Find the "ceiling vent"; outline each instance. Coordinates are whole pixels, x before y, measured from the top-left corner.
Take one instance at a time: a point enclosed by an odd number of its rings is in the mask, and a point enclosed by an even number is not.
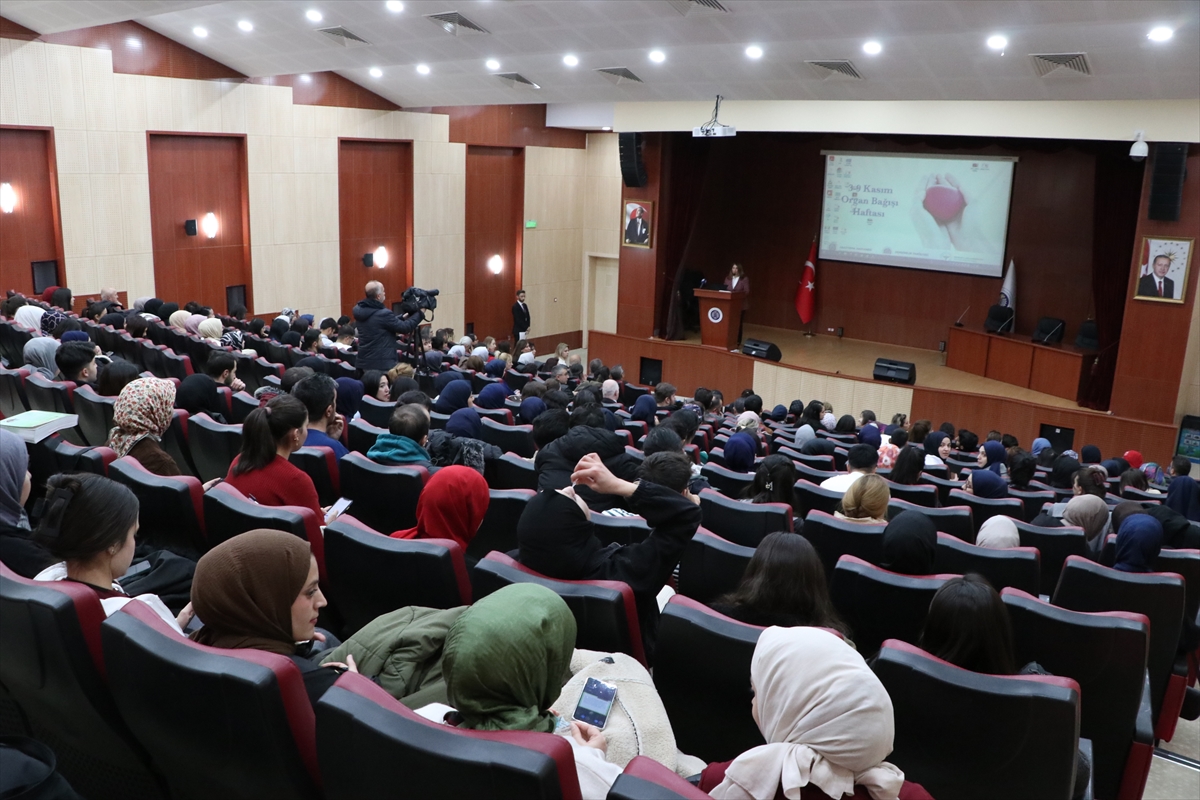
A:
[[[511,88],[521,88],[526,87],[536,89],[540,89],[541,87],[518,73],[499,73],[494,75]]]
[[[317,32],[323,34],[338,44],[345,47],[357,47],[370,45],[369,42],[350,31],[344,27],[339,26],[329,28],[317,29]]]
[[[619,85],[630,83],[644,83],[641,79],[625,67],[613,67],[611,68],[602,68],[594,70],[613,83]]]
[[[1057,54],[1030,54],[1030,58],[1033,64],[1035,71],[1039,77],[1044,77],[1051,73],[1062,69],[1086,76],[1092,76],[1092,71],[1086,53],[1059,53]]]
[[[671,6],[681,15],[686,16],[692,13],[701,14],[728,13],[728,9],[723,6],[718,0],[668,0]]]
[[[864,77],[858,71],[851,60],[815,60],[813,61],[804,61],[823,79],[838,76],[861,81]]]
[[[490,32],[467,18],[457,11],[437,14],[426,15],[426,19],[432,21],[448,33],[454,36],[484,34],[489,34]]]

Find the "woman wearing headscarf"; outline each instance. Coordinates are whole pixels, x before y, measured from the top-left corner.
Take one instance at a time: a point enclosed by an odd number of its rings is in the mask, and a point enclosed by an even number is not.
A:
[[[435,372],[440,372],[442,364],[443,356],[441,351],[432,349],[424,353],[425,362],[428,368]]]
[[[58,369],[55,358],[58,349],[60,345],[59,341],[49,336],[45,336],[30,339],[23,347],[22,356],[25,364],[41,376],[49,380],[54,380],[58,374]]]
[[[72,311],[73,299],[71,290],[66,287],[59,287],[52,293],[48,302],[53,306],[66,311]]]
[[[197,324],[196,334],[216,344],[223,344],[224,327],[220,319],[216,318],[207,318],[201,317],[201,321]]]
[[[433,411],[442,414],[452,414],[456,411],[470,407],[471,383],[466,380],[454,380],[447,384],[441,391],[434,402]]]
[[[391,393],[391,397],[398,402],[400,397],[407,392],[420,390],[420,386],[416,379],[411,377],[398,377],[392,382]]]
[[[951,450],[951,443],[949,437],[942,431],[932,431],[926,435],[923,441],[923,446],[925,454],[925,466],[935,468],[946,468],[946,460]]]
[[[882,443],[882,437],[878,427],[872,424],[869,424],[862,427],[858,434],[858,442],[872,446],[879,450]]]
[[[284,335],[290,332],[290,323],[287,318],[281,316],[275,318],[271,323],[269,329],[269,336],[270,338],[281,342]]]
[[[750,411],[745,411],[738,415],[736,426],[736,430],[740,432],[746,432],[757,438],[761,420],[757,413]]]
[[[142,311],[142,316],[151,321],[161,318],[158,313],[162,308],[164,304],[163,300],[159,298],[153,297],[146,302]]]
[[[152,299],[152,297],[147,296],[135,299],[132,309],[135,313],[142,313],[145,309],[146,303]]]
[[[531,425],[536,418],[547,409],[546,405],[542,399],[537,397],[530,397],[522,400],[519,409],[518,416],[521,424],[526,424]]]
[[[1052,447],[1052,446],[1048,439],[1040,437],[1034,439],[1031,445],[1031,454],[1036,458],[1045,450]]]
[[[649,429],[656,425],[656,412],[657,406],[653,395],[647,394],[637,398],[631,411],[631,419],[635,421],[640,421],[645,422]]]
[[[487,362],[484,373],[490,377],[497,378],[502,377],[507,366],[506,362],[500,358],[494,358]]]
[[[710,764],[701,775],[700,788],[719,800],[756,800],[775,798],[868,796],[877,800],[914,800],[931,798],[920,785],[905,782],[903,771],[884,760],[893,748],[895,728],[893,704],[886,690],[858,652],[837,635],[814,627],[769,627],[760,635],[751,661],[752,712],[766,743],[743,753],[731,762]]]
[[[576,621],[563,600],[549,589],[528,583],[509,585],[471,605],[457,620],[446,637],[442,667],[449,702],[456,710],[458,727],[488,731],[518,730],[554,733],[559,719],[549,710],[562,690],[562,677],[568,673],[576,637]],[[582,798],[603,798],[622,770],[605,759],[606,737],[596,728],[572,721],[567,741],[571,743]]]
[[[1007,452],[1002,443],[998,441],[991,440],[984,443],[983,447],[979,450],[978,463],[979,467],[993,472],[1002,477],[1006,475],[1007,470],[1006,466]]]
[[[1133,450],[1129,450],[1124,453],[1122,457],[1132,469],[1140,469],[1143,463],[1143,456],[1139,451]]]
[[[1081,467],[1080,461],[1064,454],[1054,461],[1047,481],[1052,488],[1068,490],[1072,489],[1074,485],[1074,475]]]
[[[965,491],[978,497],[989,499],[1001,499],[1009,497],[1008,486],[1004,479],[995,473],[985,469],[971,470],[967,477],[964,486]]]
[[[1123,521],[1117,536],[1114,568],[1120,571],[1134,573],[1148,573],[1154,571],[1154,562],[1161,550],[1164,536],[1162,526],[1158,519],[1148,514],[1134,514]]]
[[[198,314],[190,314],[184,322],[184,329],[186,333],[199,337],[199,325],[207,319],[206,316]]]
[[[1190,520],[1196,522],[1200,522],[1200,484],[1190,477],[1191,466],[1188,461],[1177,457],[1172,463],[1171,467],[1175,474],[1168,485],[1167,495],[1165,499],[1166,506]],[[1188,472],[1181,471],[1185,466]]]
[[[750,434],[743,432],[739,432],[732,435],[726,443],[724,449],[724,466],[734,472],[747,473],[754,471],[754,466],[757,444]]]
[[[1099,497],[1089,494],[1082,494],[1071,498],[1066,504],[1062,512],[1062,525],[1082,528],[1086,537],[1089,556],[1094,560],[1098,560],[1110,521],[1110,509],[1107,503]]]
[[[0,561],[19,575],[28,578],[32,578],[56,560],[49,551],[31,538],[32,533],[24,509],[32,488],[31,476],[28,470],[28,453],[24,442],[14,433],[0,428]]]
[[[41,333],[45,336],[52,336],[58,325],[68,319],[67,315],[61,310],[57,308],[51,308],[46,310],[40,319],[40,327]]]
[[[187,310],[175,310],[168,318],[169,325],[179,331],[186,333],[186,324],[188,320],[192,315]]]
[[[18,308],[14,313],[14,320],[24,327],[34,332],[34,337],[42,337],[41,320],[46,312],[43,308],[30,304]]]
[[[1097,446],[1089,444],[1080,449],[1080,462],[1083,464],[1100,464],[1102,461],[1101,451]],[[1035,456],[1040,451],[1035,451]]]
[[[416,511],[417,524],[414,528],[393,532],[390,538],[405,539],[447,539],[455,541],[465,553],[484,518],[489,502],[489,490],[485,479],[477,472],[464,466],[450,466],[438,470],[422,488]]]
[[[1013,519],[1002,514],[988,518],[982,525],[976,537],[975,545],[990,549],[1012,549],[1020,546],[1019,531]]]
[[[478,408],[489,409],[503,409],[508,395],[507,387],[501,383],[493,383],[486,386],[475,398],[474,405]]]
[[[927,575],[933,573],[937,538],[936,527],[929,517],[919,511],[907,510],[900,513],[889,522],[882,537],[880,566],[893,572],[911,575]]]
[[[459,408],[452,413],[444,428],[446,432],[455,436],[474,439],[479,439],[482,433],[482,420],[475,408]]]
[[[114,406],[114,427],[110,432],[107,444],[120,457],[130,456],[136,460],[149,472],[164,476],[181,475],[181,470],[170,454],[162,449],[160,442],[172,419],[176,389],[172,381],[155,378],[139,378],[126,385],[121,391]]]
[[[441,393],[445,387],[456,381],[465,381],[469,383],[469,376],[455,369],[446,369],[448,370],[436,375],[433,382],[433,394],[435,397]]]
[[[236,350],[241,351],[246,350],[257,358],[257,352],[251,349],[247,350],[243,332],[237,328],[231,327],[221,333],[218,340],[220,345]],[[207,322],[201,324],[200,329],[203,334]],[[213,326],[209,326],[211,331]]]
[[[165,323],[170,324],[171,318],[180,311],[179,304],[172,302],[164,302],[159,307],[156,313],[159,318]]]
[[[348,421],[357,417],[362,397],[364,393],[364,386],[362,382],[356,379],[345,377],[337,379],[336,411]]]

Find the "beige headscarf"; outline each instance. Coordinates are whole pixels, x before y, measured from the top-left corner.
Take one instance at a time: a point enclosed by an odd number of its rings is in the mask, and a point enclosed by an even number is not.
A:
[[[781,790],[785,797],[799,797],[799,789],[811,784],[835,799],[854,792],[855,784],[867,788],[874,800],[896,800],[905,778],[898,768],[882,760],[892,751],[894,734],[894,710],[886,690],[859,653],[834,634],[813,627],[769,628],[761,634],[752,659],[751,676],[756,691],[759,727],[767,743],[747,751],[730,764],[721,783],[709,793],[718,800],[750,800],[775,797]]]
[[[976,538],[976,545],[982,547],[990,549],[1009,549],[1019,547],[1020,542],[1019,532],[1015,523],[1012,519],[1006,516],[997,515],[986,520],[981,527]]]
[[[170,325],[180,331],[186,332],[186,323],[192,314],[185,310],[178,310],[170,315],[169,320]]]
[[[207,318],[198,324],[198,334],[205,338],[219,341],[223,335],[224,329],[221,320],[214,318]]]
[[[1109,507],[1103,499],[1094,495],[1080,495],[1072,498],[1065,507],[1062,518],[1065,524],[1082,528],[1089,541],[1102,532],[1109,519]]]
[[[738,416],[736,426],[738,431],[748,431],[752,433],[757,431],[760,423],[760,418],[755,412],[749,411],[745,411]]]

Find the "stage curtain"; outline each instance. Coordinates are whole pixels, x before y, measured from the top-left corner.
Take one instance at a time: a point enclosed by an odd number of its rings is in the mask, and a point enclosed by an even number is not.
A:
[[[1079,400],[1084,407],[1101,410],[1109,408],[1124,314],[1143,180],[1145,162],[1136,162],[1122,154],[1097,154],[1095,164],[1095,188],[1092,260],[1092,287],[1100,353],[1091,365],[1091,375]]]
[[[660,217],[658,244],[663,254],[659,263],[664,273],[660,284],[662,301],[656,313],[655,334],[667,339],[684,339],[683,311],[679,276],[686,267],[689,250],[701,206],[701,199],[712,142],[706,139],[697,139],[687,134],[673,134],[665,137],[664,172],[665,216]]]

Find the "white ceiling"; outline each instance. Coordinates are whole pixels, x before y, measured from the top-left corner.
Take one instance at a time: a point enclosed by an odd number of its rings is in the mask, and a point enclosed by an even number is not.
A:
[[[387,11],[384,0],[237,0],[210,2],[173,0],[4,0],[1,14],[43,34],[132,19],[248,75],[263,76],[333,70],[405,107],[515,103],[593,103],[704,100],[719,93],[731,100],[1071,100],[1200,98],[1200,0],[721,0],[729,13],[680,13],[669,0],[408,0],[401,14]],[[1028,54],[1086,51],[1094,74],[1090,78],[1060,71],[1036,78]],[[456,10],[491,32],[487,35],[452,36],[423,16]],[[852,59],[865,80],[817,77],[804,60]],[[499,59],[503,72],[518,71],[542,89],[511,88],[487,72],[486,58]],[[339,24],[372,43],[368,46],[344,48],[314,30]],[[626,66],[646,82],[615,86],[593,69]],[[1162,44],[1148,41],[1146,33],[1157,24],[1175,28],[1175,38]],[[985,39],[998,32],[1010,40],[1004,56],[985,47]],[[868,38],[882,42],[883,53],[868,57],[861,48]],[[761,45],[766,55],[754,62],[743,54],[749,44]],[[647,52],[658,47],[667,54],[665,64],[650,63]],[[321,23],[307,21],[305,11],[314,7],[325,15]],[[565,53],[577,54],[580,66],[569,68],[561,62]],[[255,24],[251,34],[236,28],[243,18]],[[191,34],[197,24],[210,32],[203,40]],[[383,68],[383,78],[370,78],[370,67]],[[429,76],[415,72],[419,63],[430,65]]]

